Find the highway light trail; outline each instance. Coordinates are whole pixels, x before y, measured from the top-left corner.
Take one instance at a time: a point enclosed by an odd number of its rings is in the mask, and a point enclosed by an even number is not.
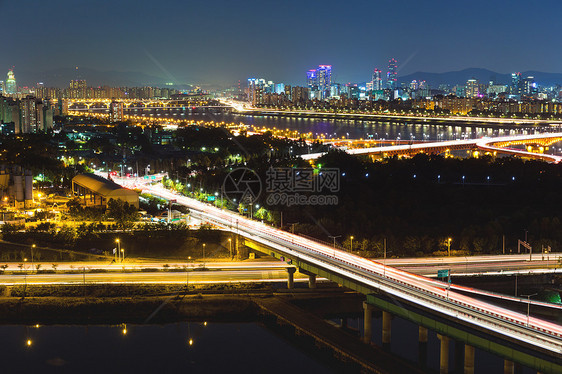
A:
[[[142,189],[146,192],[178,203],[190,208],[193,214],[210,223],[230,230],[269,247],[274,248],[292,258],[307,262],[374,289],[378,289],[390,295],[463,321],[532,345],[557,353],[562,353],[562,326],[485,302],[456,292],[443,283],[387,266],[310,240],[243,217],[235,213],[221,209],[169,191],[160,186],[143,185],[130,180],[134,187]]]

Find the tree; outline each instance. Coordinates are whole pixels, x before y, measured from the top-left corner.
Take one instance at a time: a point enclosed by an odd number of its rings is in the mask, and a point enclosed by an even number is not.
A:
[[[129,226],[131,222],[135,221],[138,217],[138,213],[136,208],[132,205],[119,199],[110,199],[107,205],[106,215],[111,218],[114,218],[121,227],[125,225]]]

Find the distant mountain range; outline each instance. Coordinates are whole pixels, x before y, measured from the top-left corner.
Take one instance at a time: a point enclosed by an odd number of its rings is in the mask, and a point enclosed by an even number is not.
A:
[[[477,68],[469,68],[464,70],[441,73],[418,72],[402,76],[399,75],[398,79],[399,83],[403,82],[408,83],[414,80],[425,80],[431,87],[436,88],[441,84],[450,84],[448,85],[464,84],[468,79],[475,78],[481,83],[487,84],[491,79],[497,84],[509,84],[511,81],[511,73],[507,74],[499,73],[487,69]],[[525,71],[521,73],[523,78],[530,76],[534,77],[535,81],[541,85],[547,85],[562,84],[562,73],[549,73],[534,71]]]
[[[87,68],[61,68],[45,71],[21,71],[15,70],[16,78],[18,82],[18,86],[34,86],[39,82],[43,82],[45,86],[54,87],[67,87],[70,81],[76,79],[86,79],[88,86],[101,86],[105,85],[114,86],[126,86],[130,87],[151,85],[158,86],[163,86],[166,82],[165,78],[153,76],[139,72],[129,71],[103,71]]]
[[[39,82],[43,82],[46,86],[55,87],[68,87],[69,82],[74,79],[86,79],[88,86],[126,86],[130,87],[139,86],[164,86],[168,81],[164,78],[134,71],[104,71],[88,68],[60,68],[40,72],[36,71],[21,71],[15,70],[18,86],[34,86]],[[425,80],[431,87],[436,88],[441,84],[447,84],[451,85],[464,84],[468,79],[475,78],[481,83],[488,83],[491,79],[498,84],[509,84],[511,80],[511,73],[505,74],[481,68],[470,68],[462,70],[440,73],[418,72],[398,77],[398,81],[408,83],[414,80],[420,81]],[[533,76],[540,85],[547,85],[562,84],[562,73],[549,73],[534,71],[523,71],[522,77]],[[178,85],[178,82],[170,82],[175,84],[173,88],[190,88],[188,84]]]

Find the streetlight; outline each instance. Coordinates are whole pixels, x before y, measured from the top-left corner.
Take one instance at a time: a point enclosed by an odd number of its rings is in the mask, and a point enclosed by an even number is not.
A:
[[[529,322],[530,308],[530,297],[538,295],[539,294],[535,293],[533,294],[526,295],[522,295],[520,296],[527,297],[528,299],[527,318],[527,327],[529,326]]]
[[[353,242],[354,236],[350,236],[350,243],[351,241],[350,245],[350,249],[352,253],[353,251]]]
[[[31,249],[31,262],[32,272],[33,270],[34,265],[33,263],[34,251],[36,247],[36,244],[32,244]]]
[[[205,257],[205,248],[206,244],[204,243],[203,243],[202,248],[203,260]]]
[[[121,248],[120,243],[120,239],[118,238],[114,241],[116,242],[118,246],[117,251],[115,254],[117,255],[115,256],[120,256]],[[119,262],[119,259],[116,258],[116,262]]]
[[[446,242],[446,243],[448,247],[448,256],[450,256],[450,249],[452,238],[449,237]]]
[[[333,239],[333,240],[334,257],[335,257],[335,253],[336,247],[335,249],[336,243],[336,238],[338,238],[342,236],[340,235],[336,236],[330,236],[328,237]]]
[[[230,238],[228,238],[229,246],[229,251],[231,260],[233,256],[232,255],[232,239]]]
[[[124,247],[123,249],[122,247],[121,252],[122,257],[121,258],[121,262],[124,262]]]

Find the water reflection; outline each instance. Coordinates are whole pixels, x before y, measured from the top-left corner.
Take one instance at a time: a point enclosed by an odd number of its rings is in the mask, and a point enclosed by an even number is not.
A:
[[[469,126],[443,122],[431,124],[423,121],[398,122],[394,121],[375,121],[307,118],[239,115],[231,114],[210,114],[206,115],[191,115],[186,117],[186,121],[211,120],[216,122],[241,123],[261,128],[263,127],[292,130],[296,130],[302,133],[312,133],[313,137],[338,138],[396,140],[419,140],[434,141],[477,138],[546,132],[560,131],[560,126],[512,126],[483,125]]]
[[[327,365],[312,358],[258,323],[228,323],[184,322],[163,325],[145,325],[123,324],[112,326],[71,326],[61,325],[36,327],[16,325],[0,326],[3,345],[2,357],[8,358],[2,362],[2,372],[9,373],[33,372],[39,370],[44,373],[145,373],[181,371],[190,373],[241,372],[286,373],[293,370],[296,361],[300,370],[313,373],[334,373]]]

